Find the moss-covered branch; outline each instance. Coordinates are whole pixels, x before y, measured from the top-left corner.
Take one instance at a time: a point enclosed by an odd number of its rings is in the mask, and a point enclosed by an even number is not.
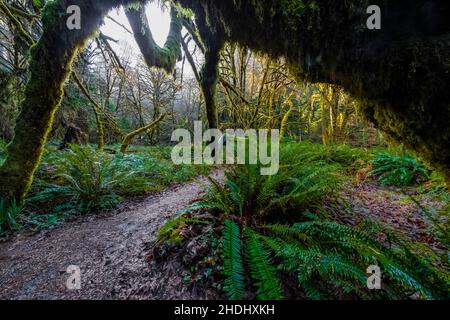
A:
[[[182,23],[182,18],[174,7],[171,10],[171,21],[169,34],[163,48],[159,47],[154,40],[151,32],[146,14],[144,5],[133,6],[127,7],[125,12],[134,34],[135,39],[148,66],[161,68],[165,70],[169,73],[172,72],[181,53],[181,43],[182,39],[181,35]]]
[[[5,4],[3,0],[0,0],[0,9],[9,19],[23,39],[30,45],[34,45],[34,40],[29,34],[23,27],[19,20],[17,19],[11,11],[9,7]]]
[[[134,138],[140,134],[147,131],[151,130],[157,126],[161,121],[163,121],[167,114],[168,113],[164,113],[159,116],[159,117],[149,124],[136,130],[129,133],[124,139],[122,143],[120,151],[121,153],[125,153],[129,145]]]

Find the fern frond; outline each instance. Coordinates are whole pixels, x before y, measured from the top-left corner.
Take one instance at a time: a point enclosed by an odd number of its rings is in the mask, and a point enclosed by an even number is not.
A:
[[[243,299],[245,290],[244,275],[244,269],[242,255],[242,246],[239,226],[231,220],[227,220],[224,222],[223,237],[224,267],[225,283],[225,290],[227,293],[230,300],[239,300]]]
[[[279,224],[275,224],[271,225],[265,225],[261,227],[268,231],[274,236],[278,237],[289,243],[299,245],[311,245],[314,243],[312,238],[306,234],[292,228],[288,226]]]
[[[181,240],[180,232],[186,225],[191,224],[207,224],[208,222],[207,220],[200,218],[191,218],[181,215],[167,221],[159,230],[157,236],[158,241],[170,240],[171,241],[176,242]]]
[[[249,228],[245,228],[245,234],[246,238],[245,243],[245,247],[247,254],[252,278],[256,281],[255,283],[258,288],[257,293],[258,298],[262,300],[278,300],[282,299],[282,295],[281,284],[276,271],[275,267],[273,267],[270,257],[270,252],[265,249],[263,244],[259,239],[257,234]]]

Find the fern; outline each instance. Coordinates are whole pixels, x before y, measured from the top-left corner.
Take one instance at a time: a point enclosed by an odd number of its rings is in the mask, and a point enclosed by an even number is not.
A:
[[[264,225],[262,228],[266,230],[271,233],[271,234],[280,238],[287,242],[292,244],[301,245],[305,246],[314,244],[313,239],[306,234],[296,230],[288,226],[283,225],[279,224],[272,225]]]
[[[281,164],[278,175],[268,176],[261,176],[258,165],[252,165],[238,166],[226,173],[226,180],[223,186],[213,179],[210,179],[212,185],[205,200],[211,208],[215,208],[218,212],[243,216],[265,216],[279,212],[285,212],[294,208],[297,210],[301,208],[305,210],[319,207],[322,200],[338,191],[343,179],[337,174],[339,167],[321,162],[315,163],[302,163],[292,162],[288,164]]]
[[[129,163],[122,158],[116,157],[112,158],[105,154],[99,153],[91,147],[84,147],[73,145],[70,149],[64,152],[56,153],[47,158],[41,167],[52,167],[51,177],[42,176],[45,179],[37,179],[33,189],[38,190],[31,194],[27,200],[28,203],[44,202],[54,199],[59,199],[77,204],[81,213],[86,213],[98,208],[106,208],[115,206],[119,200],[120,195],[132,194],[140,190],[141,192],[146,189],[147,183]]]
[[[339,285],[348,293],[352,292],[365,297],[368,293],[364,289],[366,279],[365,268],[371,264],[379,264],[385,275],[386,289],[383,293],[388,294],[390,298],[406,298],[405,292],[415,292],[428,299],[442,298],[446,296],[446,278],[439,275],[433,266],[410,252],[407,247],[389,249],[374,240],[369,235],[356,229],[326,221],[296,223],[293,227],[275,225],[263,227],[271,235],[262,237],[266,243],[281,261],[280,267],[284,270],[296,272],[301,286],[305,285],[309,295],[319,297],[314,293],[312,280],[318,277],[330,285]],[[305,246],[303,240],[306,236],[311,239],[311,245]],[[302,235],[301,239],[296,238],[297,233]],[[320,281],[318,286],[314,289],[320,291]],[[371,295],[376,297],[375,293]]]
[[[182,241],[181,230],[189,224],[206,224],[208,223],[206,219],[185,217],[184,215],[180,215],[167,221],[159,230],[157,236],[158,241],[169,241],[173,243],[177,243]]]
[[[244,275],[244,269],[242,255],[242,245],[240,235],[240,229],[237,224],[230,220],[226,220],[224,223],[223,236],[224,268],[225,282],[225,290],[227,293],[230,300],[239,300],[243,299],[245,290]]]
[[[21,212],[22,211],[22,207],[15,202],[14,200],[10,203],[4,200],[0,200],[0,234],[1,232],[2,234],[3,230],[13,229],[18,227],[17,218]]]
[[[270,252],[266,250],[255,232],[249,228],[245,228],[245,233],[246,237],[245,246],[250,266],[251,277],[256,281],[256,286],[258,287],[257,294],[258,298],[262,300],[280,300],[282,297],[281,284],[276,272],[276,270],[272,265],[270,258]]]
[[[394,156],[388,153],[378,153],[372,163],[373,169],[370,173],[371,176],[378,176],[379,181],[383,184],[387,185],[402,186],[407,186],[416,183],[421,179],[428,179],[429,177],[426,167],[411,156],[407,155],[403,156]]]

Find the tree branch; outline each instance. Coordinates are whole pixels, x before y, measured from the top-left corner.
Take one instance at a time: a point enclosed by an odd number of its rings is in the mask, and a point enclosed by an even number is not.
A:
[[[146,62],[149,67],[158,67],[163,69],[169,73],[172,72],[175,67],[177,60],[181,52],[181,42],[182,38],[181,34],[182,24],[182,19],[176,9],[172,7],[171,12],[171,22],[169,34],[163,48],[159,47],[154,40],[149,27],[149,23],[146,14],[144,5],[139,5],[139,7],[128,7],[125,12],[134,34],[135,39]]]

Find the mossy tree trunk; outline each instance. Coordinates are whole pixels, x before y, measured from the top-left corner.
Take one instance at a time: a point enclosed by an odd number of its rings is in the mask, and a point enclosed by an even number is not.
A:
[[[223,48],[225,41],[224,33],[217,30],[211,30],[206,23],[206,12],[197,12],[196,21],[198,26],[192,26],[189,22],[185,21],[184,25],[198,47],[205,57],[205,61],[200,71],[197,70],[192,56],[189,51],[187,44],[182,41],[182,45],[189,63],[193,69],[194,75],[199,84],[204,101],[209,128],[214,129],[219,128],[219,124],[217,108],[215,98],[217,85],[219,81],[225,86],[234,90],[234,88],[223,79],[220,76],[218,68],[220,60],[220,53]]]
[[[291,95],[285,100],[284,105],[289,105],[289,108],[283,117],[281,122],[280,125],[280,141],[283,141],[285,137],[285,135],[289,121],[290,116],[291,116],[294,111],[295,105],[294,101],[292,99],[292,95]]]

